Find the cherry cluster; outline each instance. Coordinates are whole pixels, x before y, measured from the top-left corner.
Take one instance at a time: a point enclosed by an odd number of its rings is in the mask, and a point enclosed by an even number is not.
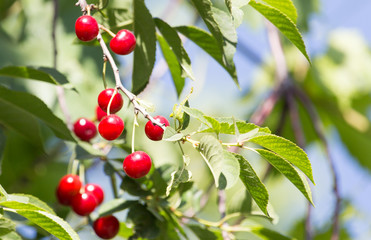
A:
[[[104,200],[104,192],[102,188],[98,185],[89,183],[82,187],[82,183],[79,176],[73,174],[69,174],[63,177],[60,181],[56,191],[56,195],[58,200],[60,204],[72,207],[73,211],[77,214],[81,216],[86,216],[93,212]],[[118,233],[119,229],[119,222],[116,217],[111,215],[109,216],[101,217],[96,220],[93,225],[94,230],[98,236],[104,239],[109,239],[114,237]]]

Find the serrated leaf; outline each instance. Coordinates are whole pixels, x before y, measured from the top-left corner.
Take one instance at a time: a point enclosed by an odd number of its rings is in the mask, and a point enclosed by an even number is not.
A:
[[[2,235],[3,236],[10,233],[16,230],[15,226],[16,226],[14,222],[9,219],[5,218],[0,215],[0,239],[2,239]]]
[[[72,229],[70,225],[64,221],[64,220],[57,216],[47,212],[39,210],[23,210],[19,209],[15,211],[24,217],[28,219],[33,223],[39,226],[50,233],[56,237],[60,239],[69,240],[76,240],[80,239],[76,232]]]
[[[0,205],[6,207],[13,209],[18,209],[29,210],[27,209],[34,210],[40,210],[48,212],[55,215],[55,213],[47,204],[36,197],[31,195],[23,194],[8,194],[6,198],[2,199],[0,199]]]
[[[204,116],[204,117],[210,124],[208,125],[211,125],[211,129],[218,134],[219,134],[220,130],[221,130],[221,126],[219,122],[214,118],[209,116]]]
[[[210,125],[209,121],[208,121],[204,118],[204,114],[203,112],[199,110],[194,108],[190,108],[186,106],[181,106],[183,111],[185,112],[192,117],[195,118],[205,124],[209,126]]]
[[[38,133],[39,129],[36,119],[40,120],[52,130],[56,136],[62,139],[70,141],[75,141],[67,127],[62,120],[55,116],[51,110],[46,105],[43,101],[31,94],[23,92],[17,92],[0,86],[0,121],[27,138],[36,142],[41,141]]]
[[[134,51],[134,62],[132,80],[132,89],[134,94],[137,94],[143,90],[147,85],[154,66],[155,61],[156,47],[156,42],[155,25],[152,17],[143,0],[137,0],[133,1],[134,15],[134,31],[136,39],[136,47]]]
[[[183,167],[171,173],[171,177],[167,187],[166,190],[166,196],[169,196],[171,190],[177,188],[181,182],[182,183],[188,182],[190,181],[192,177],[192,173]]]
[[[276,154],[266,150],[262,149],[256,149],[256,151],[274,167],[280,172],[290,181],[295,185],[297,189],[301,191],[306,198],[314,205],[312,200],[312,196],[310,188],[307,182],[304,177],[302,177],[298,171],[287,161],[283,158]]]
[[[184,137],[184,134],[182,133],[175,132],[177,131],[171,127],[170,128],[169,126],[165,128],[164,134],[162,140],[167,141],[173,142],[178,141]]]
[[[185,83],[185,77],[182,76],[182,72],[181,67],[178,61],[176,56],[172,50],[169,45],[163,37],[159,35],[157,35],[157,39],[159,43],[163,56],[166,61],[169,68],[178,97],[181,93],[184,87]]]
[[[223,59],[223,54],[219,45],[215,38],[210,34],[202,29],[198,28],[194,26],[180,26],[175,28],[176,30],[185,36],[196,44],[213,58],[226,70],[235,82],[238,82],[236,69],[233,65],[231,66],[224,64]]]
[[[137,203],[137,201],[129,201],[125,199],[120,198],[118,199],[114,199],[110,201],[103,203],[99,208],[98,213],[100,217],[103,216],[110,215],[116,212],[118,212],[126,209]]]
[[[175,29],[172,28],[172,27],[162,20],[158,18],[155,18],[154,20],[157,27],[175,55],[179,63],[183,70],[182,76],[184,77],[188,77],[193,80],[195,80],[191,66],[191,62],[187,53],[183,46],[180,38],[177,33]]]
[[[314,183],[313,175],[312,170],[311,164],[308,158],[306,153],[300,148],[292,142],[288,140],[278,136],[271,134],[265,135],[254,137],[249,139],[249,142],[252,142],[272,151],[297,167]]]
[[[232,153],[224,150],[220,142],[214,137],[210,135],[206,135],[200,139],[199,149],[207,164],[213,176],[215,181],[215,185],[220,189],[227,189],[234,185],[237,180],[239,176],[240,168],[239,164],[237,160]]]
[[[268,215],[267,207],[268,205],[269,195],[267,190],[265,186],[261,181],[248,161],[242,156],[234,153],[234,157],[238,160],[240,167],[240,173],[239,175],[241,180],[249,192],[250,192],[251,196],[255,201],[264,214]]]
[[[237,37],[231,16],[224,12],[212,7],[212,4],[210,0],[192,0],[192,1],[201,17],[204,21],[207,27],[216,40],[222,54],[222,59],[223,63],[231,69],[236,69],[233,61],[233,57],[236,49]],[[236,84],[239,85],[237,78],[233,78]]]
[[[259,12],[273,24],[300,50],[310,63],[311,63],[310,59],[306,51],[305,45],[301,35],[294,22],[282,12],[276,8],[257,2],[254,0],[250,0],[249,5]]]
[[[290,0],[262,0],[271,6],[277,9],[287,16],[290,20],[296,24],[297,18],[297,12],[295,7],[292,1]]]
[[[16,78],[21,78],[41,81],[56,85],[64,85],[69,83],[65,76],[63,74],[56,70],[52,68],[42,67],[37,68],[25,66],[9,66],[0,69],[0,76],[4,76]]]

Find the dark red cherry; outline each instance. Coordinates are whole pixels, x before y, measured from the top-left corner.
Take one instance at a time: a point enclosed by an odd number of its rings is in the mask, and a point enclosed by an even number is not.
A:
[[[81,16],[76,20],[75,25],[75,31],[78,38],[82,41],[90,41],[96,38],[99,32],[99,29],[97,21],[92,17],[88,15],[84,15],[86,16]]]
[[[94,211],[98,204],[97,205],[97,200],[93,193],[87,192],[83,193],[80,193],[76,195],[72,198],[71,204],[73,211],[77,214],[81,216],[86,216],[90,214],[90,213]]]
[[[107,114],[107,113],[102,110],[99,106],[98,104],[96,107],[96,118],[98,122],[101,121],[102,118],[108,115]]]
[[[84,188],[85,192],[89,192],[93,194],[96,198],[98,206],[99,205],[103,202],[104,198],[104,192],[102,188],[99,185],[95,184],[86,184]]]
[[[97,132],[97,130],[95,124],[91,121],[86,118],[80,118],[78,119],[77,119],[73,126],[73,130],[76,136],[83,141],[89,141],[96,136]]]
[[[131,31],[124,29],[118,32],[115,37],[111,39],[110,44],[110,46],[111,50],[117,54],[122,55],[126,55],[130,53],[135,49],[136,43],[136,39],[134,35]]]
[[[105,112],[107,112],[109,102],[111,98],[115,91],[116,90],[112,88],[108,88],[104,90],[98,95],[98,104],[101,109]],[[122,108],[123,104],[123,99],[120,93],[118,92],[117,91],[115,95],[113,98],[110,108],[110,114],[113,114],[117,112]]]
[[[139,178],[143,177],[148,174],[151,168],[152,163],[150,158],[148,154],[142,151],[137,151],[133,153],[132,153],[125,158],[123,162],[123,168],[125,172],[129,177],[134,178]]]
[[[102,119],[98,126],[98,130],[101,136],[107,140],[113,140],[119,137],[123,131],[124,129],[124,123],[122,119],[116,115],[112,114],[107,116]]]
[[[145,132],[148,138],[154,141],[157,141],[162,140],[163,135],[164,131],[160,126],[156,125],[155,125],[150,121],[148,121],[145,126]],[[153,117],[166,127],[169,126],[169,122],[168,121],[165,117],[161,116],[160,116]]]
[[[103,239],[110,239],[116,236],[119,231],[120,225],[120,224],[117,218],[111,215],[107,216],[101,217],[94,222],[93,227],[94,230],[97,235],[98,236]]]
[[[59,203],[63,204],[64,205],[70,205],[72,199],[75,195],[79,194],[82,184],[80,179],[79,176],[72,174],[68,174],[61,178],[61,179],[57,188],[56,192]]]

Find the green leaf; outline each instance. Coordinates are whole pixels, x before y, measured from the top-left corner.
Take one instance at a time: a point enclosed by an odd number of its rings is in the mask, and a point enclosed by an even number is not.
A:
[[[185,183],[190,181],[192,177],[192,173],[186,169],[184,167],[186,166],[183,166],[183,167],[175,171],[174,170],[171,174],[171,177],[166,190],[166,196],[169,196],[172,189],[174,189],[178,187],[180,183]]]
[[[309,186],[304,176],[301,176],[294,166],[293,166],[287,161],[283,158],[276,154],[266,150],[262,149],[256,149],[256,151],[274,167],[279,171],[290,181],[295,185],[297,189],[299,189],[308,200],[314,205],[313,203],[311,191]]]
[[[162,20],[158,18],[155,18],[154,20],[157,27],[165,39],[168,44],[175,55],[177,59],[183,70],[182,76],[184,77],[188,77],[193,80],[195,80],[191,66],[191,62],[187,53],[182,44],[182,42],[175,29]]]
[[[220,231],[221,230],[209,229],[204,226],[193,224],[188,224],[187,226],[194,232],[199,239],[216,240],[223,240],[223,237]]]
[[[103,203],[99,208],[98,213],[100,217],[103,216],[110,215],[116,212],[118,212],[126,209],[132,206],[132,205],[136,204],[137,201],[129,201],[125,199],[120,198],[118,199],[114,199],[110,201]]]
[[[244,15],[244,13],[240,8],[248,4],[248,1],[246,0],[225,0],[226,5],[233,18],[235,28],[236,28],[242,23]]]
[[[139,203],[134,205],[130,208],[127,216],[134,224],[135,233],[140,237],[145,238],[156,238],[160,232],[160,230],[157,225],[157,220],[155,216],[145,207]]]
[[[14,231],[10,232],[8,234],[1,236],[0,240],[1,239],[2,240],[22,240],[22,237],[19,235]]]
[[[156,50],[156,42],[155,25],[152,17],[143,0],[137,0],[133,1],[134,13],[134,31],[136,39],[136,47],[134,53],[134,62],[132,80],[132,89],[134,94],[137,94],[143,90],[147,85],[154,66]]]
[[[178,97],[181,93],[184,87],[185,83],[185,79],[182,75],[182,72],[181,67],[178,61],[176,56],[166,41],[161,35],[157,35],[157,39],[159,43],[163,56],[167,63],[174,83]]]
[[[271,6],[277,9],[287,16],[290,20],[296,24],[297,18],[297,12],[295,7],[292,1],[290,0],[262,0]]]
[[[69,83],[65,76],[61,73],[53,68],[41,67],[37,68],[24,66],[9,66],[0,69],[0,76],[4,76],[17,78],[21,78],[41,81],[56,85],[62,85],[69,84]]]
[[[179,133],[175,131],[176,130],[169,126],[167,127],[166,127],[164,132],[163,139],[161,140],[167,141],[174,142],[178,141],[184,137],[184,135],[183,133]]]
[[[0,239],[2,239],[2,235],[3,236],[10,233],[10,232],[14,232],[16,230],[16,226],[14,222],[8,219],[3,217],[0,214]]]
[[[238,228],[237,232],[250,232],[260,237],[261,239],[266,240],[295,240],[292,238],[290,238],[283,235],[277,232],[270,229],[266,228],[262,226],[255,226],[251,227],[242,227]]]
[[[0,201],[0,205],[6,207],[17,210],[17,209],[28,210],[41,210],[55,215],[55,213],[47,204],[36,197],[31,195],[21,194],[8,194],[6,198],[1,198]]]
[[[238,82],[236,68],[232,65],[228,65],[224,64],[223,59],[223,54],[219,45],[215,38],[212,35],[205,31],[201,29],[194,26],[180,26],[175,28],[176,30],[185,36],[196,44],[213,58],[227,71],[235,82]]]
[[[91,143],[90,145],[90,143],[78,140],[76,145],[75,148],[75,152],[76,154],[75,159],[84,160],[93,158],[98,157],[104,156],[104,154],[99,150],[95,148],[94,149]]]
[[[0,185],[0,197],[2,197],[2,196],[6,198],[8,197],[8,195],[4,188],[3,188],[1,184]]]
[[[207,27],[211,33],[215,38],[219,47],[223,57],[222,59],[223,63],[231,69],[236,69],[233,61],[233,57],[236,50],[237,36],[234,26],[233,20],[230,15],[222,11],[212,7],[212,4],[210,0],[192,0],[192,2],[195,6],[201,17],[204,21]],[[239,85],[237,79],[238,78],[233,78],[236,84]]]
[[[5,126],[9,127],[29,139],[36,142],[42,142],[40,138],[39,127],[36,119],[40,120],[52,130],[56,136],[62,139],[70,141],[75,141],[67,127],[62,120],[55,116],[51,110],[46,105],[43,101],[33,95],[26,93],[13,91],[0,86],[0,120]]]
[[[127,176],[125,176],[122,180],[122,182],[120,186],[124,191],[134,196],[147,196],[151,194],[149,191],[145,190],[141,187],[141,184],[137,181]]]
[[[202,154],[204,158],[206,163],[210,169],[214,178],[216,186],[220,189],[227,189],[233,186],[238,179],[240,170],[239,164],[237,160],[232,153],[224,150],[220,142],[216,138],[211,135],[206,135],[200,140],[199,149]]]
[[[132,228],[129,228],[124,222],[120,222],[120,226],[119,231],[117,235],[125,239],[127,239],[134,233]]]
[[[50,213],[44,211],[38,210],[27,210],[19,209],[15,211],[24,217],[28,219],[33,223],[39,226],[50,233],[56,237],[60,239],[69,240],[76,240],[80,239],[76,232],[73,230],[69,224],[59,217]]]
[[[248,161],[242,156],[234,153],[234,156],[238,161],[240,165],[240,175],[239,175],[241,180],[250,193],[252,198],[254,199],[257,204],[264,214],[268,215],[267,207],[268,205],[269,195],[267,190],[265,186],[261,181]]]
[[[209,121],[204,118],[204,113],[199,110],[194,108],[190,108],[186,106],[181,106],[183,111],[187,113],[190,116],[197,119],[198,120],[205,124],[209,126],[210,125]]]
[[[249,1],[249,5],[259,12],[273,24],[296,46],[302,53],[307,59],[310,63],[311,62],[306,50],[302,37],[294,22],[282,12],[276,8],[260,3],[259,3],[254,0]]]
[[[271,134],[265,135],[254,137],[249,139],[249,141],[257,144],[276,153],[278,155],[289,162],[293,164],[297,167],[314,183],[312,169],[311,164],[305,152],[300,148],[292,142],[288,140],[278,136]]]

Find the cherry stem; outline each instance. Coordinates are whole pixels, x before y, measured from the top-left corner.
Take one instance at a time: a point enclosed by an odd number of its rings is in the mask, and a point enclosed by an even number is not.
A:
[[[102,25],[99,25],[99,28],[103,30],[108,33],[108,34],[114,38],[116,35],[117,34],[115,34],[110,30]]]
[[[121,82],[120,77],[119,70],[114,60],[103,39],[101,34],[99,33],[98,32],[97,38],[98,42],[99,42],[102,49],[103,53],[107,58],[112,68],[114,75],[116,84],[116,88],[121,90],[128,98],[131,103],[133,104],[134,109],[134,113],[141,112],[145,118],[146,118],[150,121],[155,125],[160,126],[164,131],[165,129],[165,125],[161,123],[150,115],[145,108],[140,105],[137,100],[137,96],[125,88]]]
[[[103,59],[104,60],[103,65],[102,76],[103,80],[104,88],[107,89],[106,74],[106,72],[107,58],[104,54]]]
[[[117,93],[118,91],[116,87],[114,91],[114,92],[111,97],[107,108],[107,115],[110,115],[110,109],[113,99]]]
[[[134,119],[133,123],[132,136],[131,152],[133,153],[135,150],[135,133],[136,125],[138,125],[137,120],[137,114],[134,114]]]
[[[79,176],[83,186],[85,185],[85,168],[84,164],[81,163],[79,166]]]

